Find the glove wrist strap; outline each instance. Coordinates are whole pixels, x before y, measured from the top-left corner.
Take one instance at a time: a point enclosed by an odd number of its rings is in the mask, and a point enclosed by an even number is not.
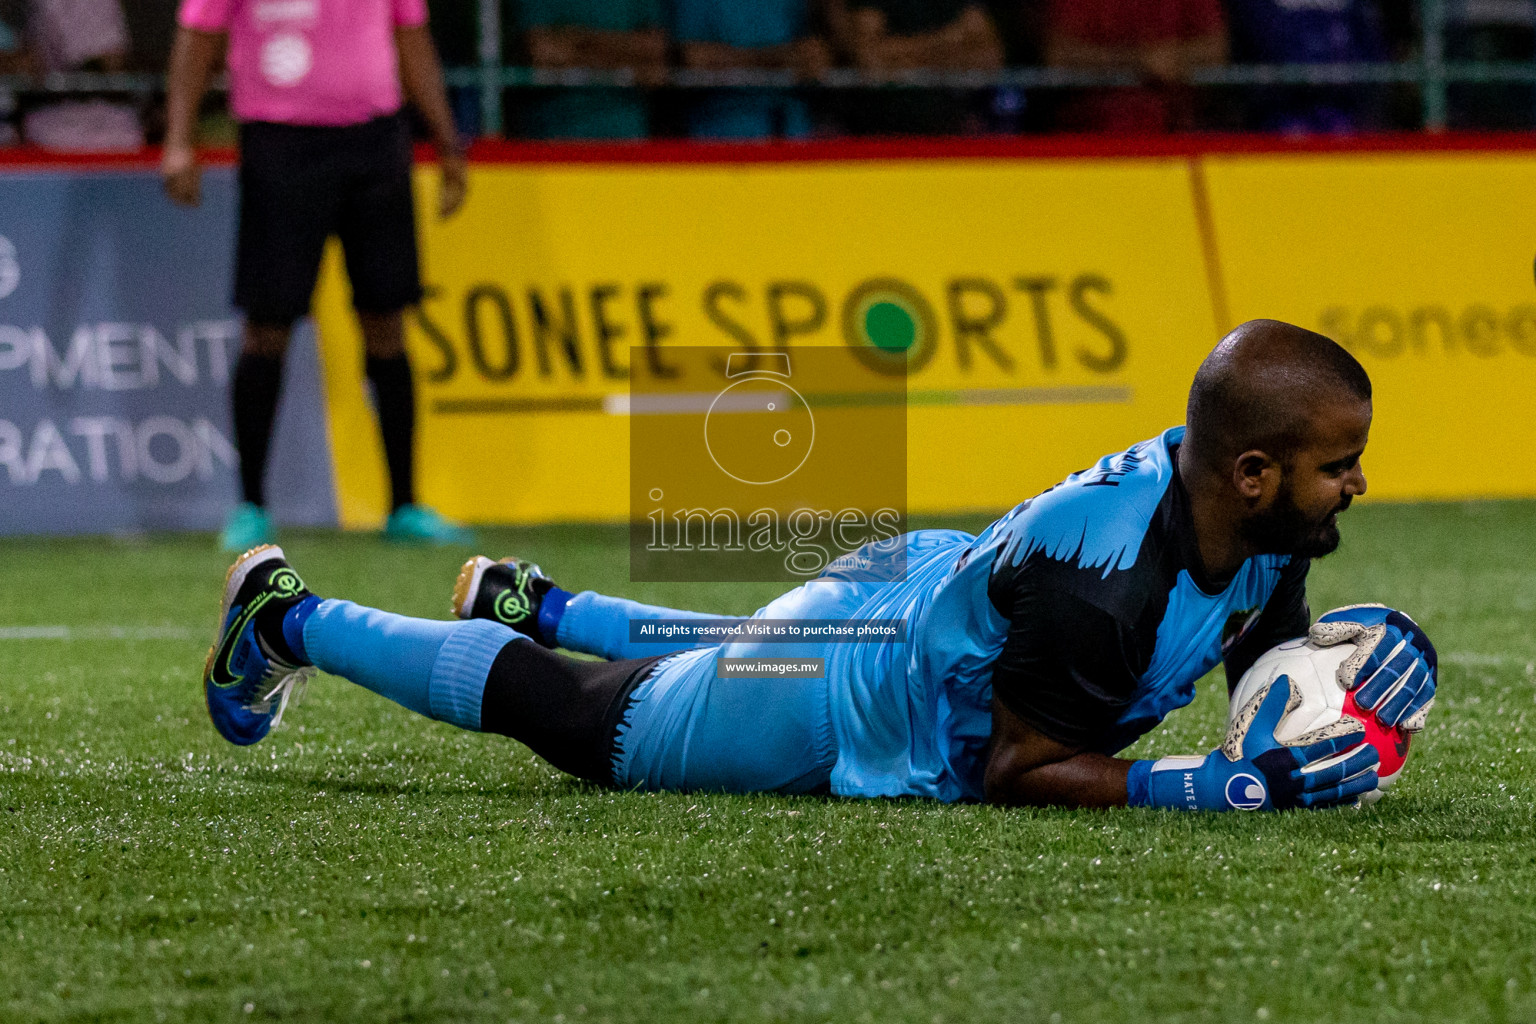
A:
[[[1136,762],[1145,766],[1146,803],[1138,806],[1147,806],[1191,810],[1203,810],[1196,785],[1197,775],[1206,764],[1207,756],[1172,756],[1153,761]]]
[[[1127,805],[1131,807],[1151,807],[1150,775],[1154,762],[1150,760],[1138,760],[1132,763],[1127,778]]]

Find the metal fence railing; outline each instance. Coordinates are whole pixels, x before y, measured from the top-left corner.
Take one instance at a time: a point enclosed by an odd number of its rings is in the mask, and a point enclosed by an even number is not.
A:
[[[1446,62],[1404,61],[1384,63],[1292,64],[1238,64],[1200,69],[1189,76],[1195,86],[1338,86],[1388,84],[1417,85],[1423,93],[1423,126],[1428,130],[1443,130],[1446,124],[1446,87],[1455,84],[1512,83],[1536,85],[1536,62]],[[1142,80],[1130,72],[1041,67],[1023,67],[984,72],[953,72],[917,70],[880,74],[851,69],[832,69],[814,81],[815,88],[829,90],[884,88],[940,88],[961,89],[1010,88],[1047,90],[1138,85]],[[636,85],[635,77],[629,72],[591,69],[547,69],[493,66],[489,68],[449,68],[445,73],[449,86],[479,88],[482,123],[487,135],[500,135],[504,127],[502,89]],[[727,87],[786,87],[804,83],[788,71],[706,71],[679,69],[669,73],[663,84],[670,89],[703,89]]]
[[[1329,85],[1392,84],[1416,85],[1420,89],[1423,127],[1433,132],[1446,128],[1448,88],[1451,84],[1496,82],[1536,84],[1536,63],[1447,62],[1444,58],[1445,0],[1418,0],[1421,37],[1418,59],[1388,63],[1261,65],[1236,64],[1199,70],[1190,79],[1197,86]],[[450,69],[447,75],[452,86],[479,88],[482,129],[494,136],[504,132],[503,88],[534,87],[603,84],[632,85],[633,77],[622,73],[576,70],[552,71],[504,65],[502,49],[501,0],[479,0],[479,68]],[[1133,74],[1029,66],[979,74],[924,71],[881,76],[849,69],[833,69],[815,83],[819,88],[838,89],[880,87],[903,88],[957,87],[962,88],[1012,87],[1026,89],[1055,89],[1138,84]],[[683,89],[728,86],[784,86],[796,82],[790,74],[771,72],[708,72],[677,70],[670,75],[667,85]]]
[[[1536,62],[1448,62],[1444,55],[1445,0],[1418,0],[1421,37],[1416,59],[1379,63],[1281,64],[1234,64],[1198,69],[1189,78],[1196,87],[1403,85],[1419,89],[1422,127],[1433,132],[1446,128],[1448,88],[1460,84],[1510,83],[1536,86]],[[447,68],[445,74],[449,86],[477,91],[481,132],[496,137],[505,131],[504,89],[513,88],[549,88],[600,85],[634,86],[634,76],[628,72],[590,69],[550,70],[504,64],[502,0],[478,0],[478,66]],[[1139,78],[1129,72],[1048,67],[1015,67],[986,72],[950,72],[924,69],[882,74],[846,68],[831,69],[813,83],[818,90],[938,88],[1047,90],[1136,85]],[[18,75],[0,76],[0,91],[53,94],[116,93],[151,98],[164,90],[164,77],[157,74],[53,73],[40,80]],[[665,87],[684,90],[729,87],[782,88],[800,83],[790,71],[708,71],[673,69],[664,80]]]

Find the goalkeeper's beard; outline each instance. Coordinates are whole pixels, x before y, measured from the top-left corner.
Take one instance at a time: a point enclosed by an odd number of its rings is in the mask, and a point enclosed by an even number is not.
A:
[[[1285,554],[1312,559],[1324,557],[1338,548],[1341,538],[1336,520],[1337,513],[1347,509],[1351,499],[1347,497],[1320,519],[1310,518],[1295,502],[1290,480],[1282,482],[1274,502],[1269,509],[1255,515],[1242,524],[1243,537],[1261,553]]]

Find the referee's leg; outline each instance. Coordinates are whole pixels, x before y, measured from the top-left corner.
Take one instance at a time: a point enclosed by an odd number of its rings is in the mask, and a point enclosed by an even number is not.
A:
[[[242,550],[273,540],[273,527],[266,511],[265,471],[281,383],[283,362],[294,322],[308,311],[327,236],[332,232],[339,201],[332,130],[252,122],[241,127],[240,199],[234,299],[247,318],[242,349],[232,380],[231,397],[235,439],[240,453],[243,502],[227,523],[221,542],[226,549]]]
[[[467,540],[464,532],[417,503],[414,474],[415,395],[410,364],[404,342],[403,312],[422,298],[412,184],[412,148],[408,123],[402,115],[378,119],[358,128],[359,146],[353,154],[353,184],[342,201],[337,231],[341,241],[366,349],[366,371],[373,389],[391,487],[391,517],[386,532],[397,539],[430,542]]]

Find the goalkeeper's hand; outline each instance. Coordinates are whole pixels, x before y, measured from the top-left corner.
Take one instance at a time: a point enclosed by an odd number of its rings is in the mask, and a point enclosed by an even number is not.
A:
[[[1222,747],[1203,757],[1170,757],[1155,761],[1135,761],[1127,777],[1128,803],[1132,806],[1166,807],[1207,811],[1318,808],[1354,803],[1361,794],[1377,789],[1379,756],[1374,747],[1364,742],[1364,727],[1355,719],[1346,719],[1311,735],[1326,734],[1326,738],[1299,737],[1294,746],[1276,742],[1273,732],[1288,708],[1291,689],[1289,676],[1281,675],[1239,713]],[[1318,768],[1317,764],[1356,748],[1339,762]]]
[[[1352,641],[1358,648],[1338,669],[1339,683],[1354,692],[1355,704],[1363,710],[1373,711],[1382,725],[1414,732],[1423,729],[1436,692],[1438,665],[1436,650],[1420,626],[1405,614],[1381,605],[1367,604],[1342,607],[1323,614],[1308,633],[1311,640],[1322,647]]]

